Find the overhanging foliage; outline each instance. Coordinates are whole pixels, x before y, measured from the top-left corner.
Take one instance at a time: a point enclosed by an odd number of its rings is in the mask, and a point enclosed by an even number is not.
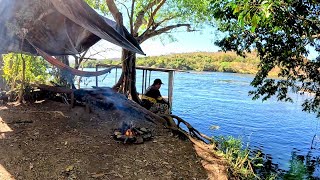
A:
[[[319,51],[320,43],[319,39],[320,29],[320,21],[319,17],[320,9],[320,2],[312,0],[308,1],[288,0],[280,0],[272,1],[268,0],[260,1],[247,0],[243,1],[235,0],[228,1],[222,0],[212,1],[211,8],[212,16],[217,19],[219,30],[226,33],[225,37],[215,43],[225,51],[232,50],[241,55],[245,52],[256,50],[261,60],[258,72],[251,85],[257,88],[249,93],[253,95],[253,99],[261,98],[264,100],[276,95],[278,99],[284,101],[293,101],[290,97],[289,92],[299,93],[310,92],[315,94],[303,103],[303,110],[311,112],[316,112],[320,117],[320,58],[309,60],[307,58],[310,53],[310,48]],[[273,80],[267,78],[268,73],[277,65],[281,70],[279,74],[280,80]]]

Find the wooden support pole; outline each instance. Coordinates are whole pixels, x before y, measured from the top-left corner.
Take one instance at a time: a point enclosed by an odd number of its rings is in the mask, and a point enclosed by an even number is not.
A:
[[[168,86],[169,84],[168,89],[168,99],[170,107],[170,112],[172,112],[172,105],[173,89],[173,83],[174,75],[174,71],[169,71]]]
[[[98,76],[96,76],[96,87],[98,87]],[[98,70],[98,65],[96,65],[96,73]]]
[[[144,94],[144,88],[145,74],[145,70],[142,70],[142,74],[143,72],[142,77],[142,88],[141,86],[142,90],[141,89],[142,92],[140,93]]]
[[[74,103],[75,99],[74,96],[74,92],[71,93],[71,98],[70,109],[73,108],[74,108]]]

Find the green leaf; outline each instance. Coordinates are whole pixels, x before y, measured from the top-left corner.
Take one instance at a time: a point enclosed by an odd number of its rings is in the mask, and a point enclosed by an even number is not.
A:
[[[271,13],[268,11],[265,12],[265,17],[268,18],[270,17]]]
[[[260,164],[254,164],[255,167],[263,167],[263,164],[259,163]]]
[[[236,7],[233,12],[234,15],[239,12],[240,12],[240,6],[236,6]]]
[[[251,26],[250,30],[251,32],[255,32],[256,26]]]
[[[244,23],[243,12],[239,14],[241,15],[238,16],[238,22],[240,26],[240,27],[244,27]]]
[[[257,27],[260,20],[260,17],[255,14],[252,18],[251,23],[252,21],[252,26],[256,28]]]
[[[262,2],[261,5],[263,5],[269,2],[266,0]]]

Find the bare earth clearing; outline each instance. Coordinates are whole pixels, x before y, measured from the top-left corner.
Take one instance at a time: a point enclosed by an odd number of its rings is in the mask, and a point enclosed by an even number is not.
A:
[[[70,109],[66,104],[50,101],[35,104],[14,106],[14,104],[0,106],[0,179],[70,179],[209,179],[227,179],[223,163],[218,159],[212,157],[196,147],[189,140],[182,140],[175,136],[168,130],[151,123],[142,118],[133,117],[128,114],[121,113],[117,110],[102,111],[96,110],[88,115],[83,107],[77,107]],[[153,139],[142,144],[125,144],[115,141],[112,136],[114,129],[119,127],[124,119],[131,121],[138,127],[146,127],[153,131]]]

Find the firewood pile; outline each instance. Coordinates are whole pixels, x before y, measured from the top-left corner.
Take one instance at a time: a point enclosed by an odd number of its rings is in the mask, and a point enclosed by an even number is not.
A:
[[[153,138],[151,131],[149,129],[142,127],[140,128],[136,127],[135,128],[133,124],[128,124],[124,122],[121,127],[122,128],[116,129],[115,128],[114,132],[113,136],[116,141],[122,142],[125,144],[140,144]]]

